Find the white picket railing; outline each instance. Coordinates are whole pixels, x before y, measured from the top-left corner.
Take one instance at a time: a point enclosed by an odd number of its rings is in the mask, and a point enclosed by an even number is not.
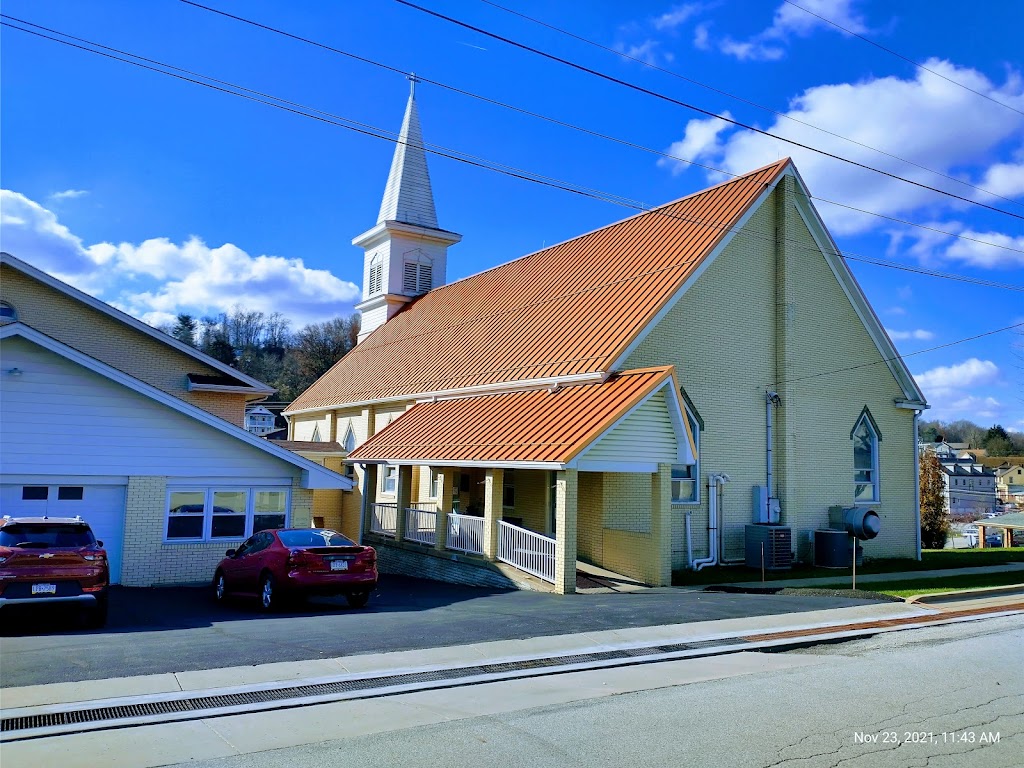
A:
[[[434,504],[421,503],[405,509],[406,523],[404,538],[408,540],[425,544],[432,545],[436,542],[436,527],[437,513],[433,510]],[[432,507],[431,509],[422,508],[427,506]]]
[[[551,583],[555,583],[555,553],[556,543],[554,539],[499,520],[499,535],[497,559]]]
[[[484,554],[484,519],[481,517],[450,513],[448,517],[448,528],[446,545],[448,549],[477,554]]]
[[[395,537],[397,530],[398,512],[396,504],[387,504],[375,503],[371,505],[371,522],[370,526],[371,532],[382,535],[391,537]]]

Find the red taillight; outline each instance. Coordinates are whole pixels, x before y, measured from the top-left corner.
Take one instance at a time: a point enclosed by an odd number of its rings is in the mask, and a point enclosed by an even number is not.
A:
[[[289,554],[288,563],[288,568],[294,568],[309,567],[320,559],[303,550],[291,550]]]
[[[375,550],[371,548],[368,548],[360,554],[359,559],[368,565],[373,565],[376,561],[376,554]]]

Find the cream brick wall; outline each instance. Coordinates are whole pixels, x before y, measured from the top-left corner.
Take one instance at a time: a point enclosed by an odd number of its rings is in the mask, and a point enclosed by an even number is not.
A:
[[[0,269],[0,298],[15,307],[20,321],[33,328],[148,384],[240,426],[244,426],[244,395],[186,391],[186,374],[219,375],[219,371],[186,354],[57,291],[4,264]]]
[[[777,212],[776,191],[628,359],[625,369],[675,363],[680,381],[706,423],[701,436],[700,505],[673,507],[673,566],[681,569],[686,563],[684,524],[686,510],[691,510],[695,555],[707,553],[707,474],[726,471],[733,481],[725,486],[723,534],[727,557],[743,557],[743,527],[752,518],[752,486],[765,483],[765,387],[774,384],[784,403],[776,412],[775,464],[784,522],[794,527],[794,542],[806,542],[807,532],[826,525],[829,505],[853,503],[852,427],[866,404],[883,432],[880,447],[881,504],[873,505],[882,518],[882,534],[864,547],[868,557],[915,557],[915,540],[913,414],[893,405],[904,394],[885,364],[865,366],[840,374],[791,380],[882,359],[789,198]],[[785,277],[779,323],[784,345],[776,343],[776,257],[764,234],[773,232],[780,219],[785,226],[786,252],[780,266]],[[783,365],[776,371],[781,345]]]
[[[133,476],[128,479],[126,498],[126,514],[122,561],[122,584],[126,586],[145,587],[166,584],[204,583],[211,581],[215,567],[224,556],[226,549],[238,546],[242,539],[227,539],[214,542],[168,544],[163,542],[167,508],[167,481],[165,477]],[[312,516],[312,490],[299,488],[300,478],[294,478],[292,488],[290,525],[296,527],[310,526]]]

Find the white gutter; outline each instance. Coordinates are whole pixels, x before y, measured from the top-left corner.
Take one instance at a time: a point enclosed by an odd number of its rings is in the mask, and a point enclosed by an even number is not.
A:
[[[698,571],[707,566],[718,564],[719,539],[718,498],[719,486],[731,480],[728,474],[722,473],[715,473],[708,476],[709,500],[709,518],[708,525],[709,535],[708,556],[691,562],[693,570]]]

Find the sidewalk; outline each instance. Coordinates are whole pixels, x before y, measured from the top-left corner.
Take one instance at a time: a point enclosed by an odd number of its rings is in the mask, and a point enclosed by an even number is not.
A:
[[[857,585],[881,582],[928,579],[949,578],[976,574],[1020,572],[1024,584],[1024,563],[1006,563],[1008,564],[965,568],[866,574],[857,574]],[[788,588],[817,587],[838,584],[848,584],[851,580],[851,569],[837,569],[834,576],[791,579],[775,579],[768,581],[723,582],[723,585],[746,588]]]

